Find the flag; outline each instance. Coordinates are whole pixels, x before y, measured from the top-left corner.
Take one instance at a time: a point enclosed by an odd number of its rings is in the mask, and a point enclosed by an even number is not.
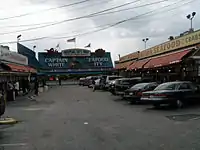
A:
[[[84,47],[86,48],[90,48],[91,47],[91,43],[90,43],[86,46]]]
[[[71,38],[73,39],[68,39],[67,42],[76,42],[76,38]]]
[[[59,48],[60,46],[59,42],[56,46],[56,48]]]

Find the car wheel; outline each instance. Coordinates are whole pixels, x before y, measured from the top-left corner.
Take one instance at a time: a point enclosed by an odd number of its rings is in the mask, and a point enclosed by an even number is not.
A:
[[[183,108],[184,104],[181,100],[176,100],[176,107],[179,108]]]

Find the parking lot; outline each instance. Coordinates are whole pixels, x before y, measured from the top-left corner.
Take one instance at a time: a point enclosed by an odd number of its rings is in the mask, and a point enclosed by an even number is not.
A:
[[[0,126],[0,148],[8,150],[37,150],[51,150],[55,149],[62,150],[78,150],[82,149],[89,150],[99,149],[112,150],[133,149],[140,150],[190,150],[200,149],[200,112],[200,106],[195,106],[182,109],[171,109],[169,108],[155,109],[150,105],[131,105],[127,102],[120,99],[120,97],[112,95],[108,92],[98,90],[94,92],[90,89],[86,87],[74,85],[70,85],[66,86],[54,86],[49,92],[41,94],[36,101],[31,101],[28,99],[9,103],[5,115],[13,117],[21,121],[17,124],[12,126]]]

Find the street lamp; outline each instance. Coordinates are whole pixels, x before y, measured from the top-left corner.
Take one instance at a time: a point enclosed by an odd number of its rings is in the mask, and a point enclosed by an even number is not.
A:
[[[196,13],[197,12],[192,12],[192,14],[189,14],[186,16],[188,20],[189,19],[191,22],[191,26],[190,31],[193,31],[193,18],[195,17]]]
[[[149,39],[150,38],[146,38],[142,40],[145,44],[145,50],[146,48],[147,42]]]
[[[36,46],[34,44],[33,49],[34,52],[36,47]]]
[[[20,38],[22,35],[21,34],[17,36],[17,42],[19,42]]]

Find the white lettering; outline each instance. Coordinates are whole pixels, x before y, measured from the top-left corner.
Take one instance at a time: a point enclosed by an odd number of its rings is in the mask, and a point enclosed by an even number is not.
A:
[[[68,62],[68,59],[66,58],[45,58],[44,62],[45,60],[45,63],[64,63]]]
[[[61,68],[59,67],[64,67],[64,63],[48,63],[48,66],[51,67],[56,67]]]
[[[98,57],[94,58],[88,58],[88,61],[91,62],[105,62],[109,61],[109,59],[105,57],[101,58],[102,57]]]

